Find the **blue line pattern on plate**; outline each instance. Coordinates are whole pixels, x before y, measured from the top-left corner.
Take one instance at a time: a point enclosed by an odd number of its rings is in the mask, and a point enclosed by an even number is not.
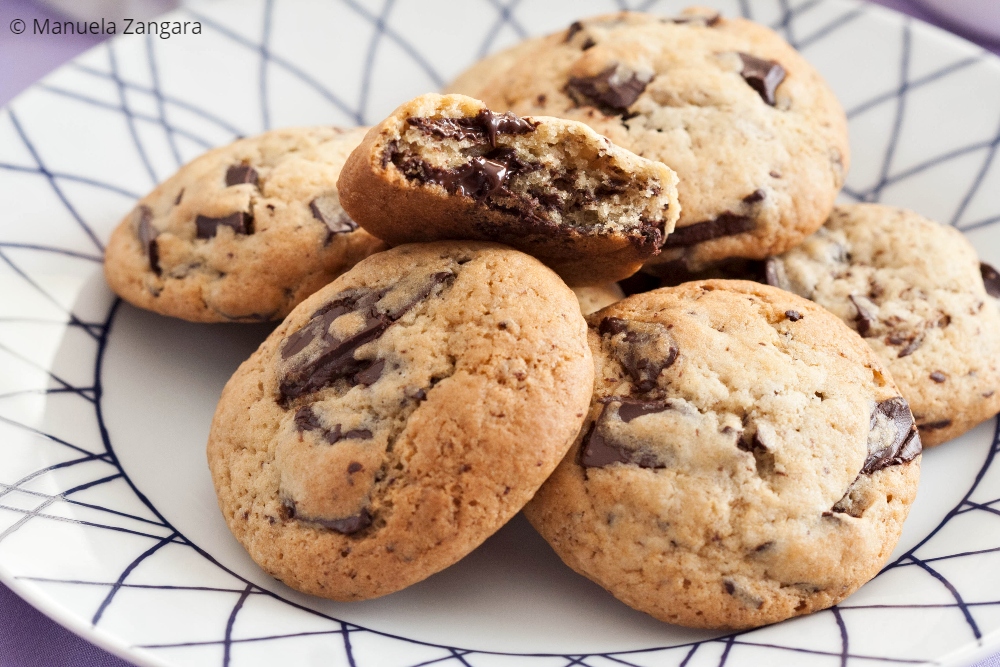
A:
[[[74,247],[0,238],[0,260],[21,281],[26,292],[65,311],[65,320],[0,318],[0,324],[32,323],[62,328],[78,328],[96,341],[92,384],[77,385],[2,344],[0,351],[9,357],[35,366],[49,378],[49,385],[0,395],[0,401],[33,393],[72,395],[89,405],[104,448],[98,452],[1,415],[0,423],[65,449],[71,458],[36,470],[11,483],[0,484],[0,509],[21,515],[0,533],[0,545],[31,522],[58,521],[92,529],[125,533],[143,540],[144,546],[113,580],[64,579],[24,576],[22,581],[107,589],[91,618],[96,627],[122,591],[151,590],[223,595],[233,599],[218,639],[137,645],[145,650],[203,646],[221,646],[221,665],[232,665],[234,646],[316,636],[340,636],[344,663],[358,667],[351,638],[370,633],[391,641],[440,649],[440,657],[411,665],[476,665],[476,656],[496,653],[427,643],[362,627],[315,611],[258,586],[229,570],[168,522],[123,470],[106,429],[102,409],[102,361],[121,301],[114,301],[100,324],[61,308],[60,302],[10,256],[11,251],[48,253],[97,263],[105,235],[94,230],[63,187],[64,182],[135,199],[134,186],[50,169],[21,121],[17,102],[0,116],[11,124],[34,164],[22,165],[0,160],[0,171],[41,178],[90,241]],[[152,185],[165,175],[157,172],[138,126],[139,122],[160,128],[176,165],[184,162],[179,138],[204,148],[223,142],[217,137],[204,136],[206,125],[230,139],[272,126],[272,84],[278,74],[300,81],[357,124],[372,122],[371,96],[379,51],[388,42],[409,56],[435,86],[447,79],[416,45],[391,25],[395,1],[337,0],[344,10],[368,22],[374,29],[362,64],[363,76],[355,105],[323,83],[317,75],[282,55],[274,42],[273,21],[284,5],[280,0],[263,0],[259,43],[206,15],[190,11],[190,18],[257,57],[260,127],[244,128],[163,86],[156,41],[146,36],[144,45],[150,83],[131,80],[120,72],[117,40],[99,48],[106,55],[107,70],[82,61],[66,69],[84,83],[91,80],[113,83],[118,98],[111,102],[46,81],[34,90],[121,116],[135,152]],[[734,633],[711,640],[642,650],[580,655],[518,654],[521,660],[560,658],[564,666],[633,665],[654,663],[664,665],[731,664],[742,647],[764,648],[792,655],[824,656],[843,666],[864,662],[922,664],[922,660],[852,652],[848,621],[856,610],[879,610],[890,615],[903,609],[951,610],[962,616],[969,635],[979,641],[984,634],[972,611],[978,608],[1000,606],[1000,600],[966,602],[960,589],[931,564],[1000,552],[1000,547],[922,558],[918,555],[955,518],[970,512],[1000,513],[1000,499],[974,503],[971,498],[993,465],[1000,440],[996,432],[989,453],[966,495],[925,538],[882,571],[919,568],[945,587],[954,602],[899,605],[852,605],[850,601],[818,614],[830,616],[840,636],[840,648],[834,652],[756,641],[754,631]],[[847,113],[852,122],[891,104],[894,118],[875,183],[852,183],[844,193],[858,201],[879,201],[887,187],[969,154],[982,153],[982,160],[949,222],[969,231],[1000,223],[1000,212],[962,223],[963,215],[986,182],[1000,141],[1000,126],[992,136],[934,155],[899,171],[893,165],[910,94],[983,63],[986,54],[969,56],[920,76],[911,76],[912,52],[917,46],[910,21],[900,22],[899,73],[893,87],[854,105]],[[823,0],[750,2],[738,0],[733,8],[749,18],[769,10],[778,17],[770,24],[806,54],[867,14],[859,4]],[[213,566],[232,586],[130,584],[129,577],[142,562],[164,557],[170,546],[191,549]],[[329,629],[233,638],[233,629],[241,612],[264,599],[278,601],[329,623]],[[481,10],[494,13],[475,57],[494,49],[505,27],[521,38],[527,35],[526,23],[518,16],[521,0],[483,0]],[[128,487],[130,511],[76,500],[72,496],[90,488],[123,481]],[[61,481],[56,473],[95,464],[93,478],[47,494],[26,486],[39,478]],[[108,516],[106,522],[66,518],[50,511],[62,503]],[[831,6],[841,8],[828,21],[801,34],[797,23],[810,13]],[[607,8],[662,11],[664,2],[614,0]],[[136,111],[128,100],[134,95],[153,99],[156,114]],[[31,508],[10,501],[15,495],[37,501]],[[201,125],[186,128],[183,114],[199,119]]]

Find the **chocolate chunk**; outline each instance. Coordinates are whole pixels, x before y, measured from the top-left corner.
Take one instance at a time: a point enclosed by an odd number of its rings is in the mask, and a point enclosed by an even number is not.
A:
[[[670,408],[664,402],[645,402],[622,400],[619,405],[618,410],[618,415],[622,422],[628,423],[641,416],[663,412]]]
[[[368,386],[373,384],[380,378],[384,368],[385,360],[379,359],[363,370],[355,374],[353,379],[356,384]]]
[[[785,69],[777,62],[758,58],[745,53],[738,53],[743,63],[741,75],[750,86],[756,90],[764,101],[771,106],[776,106],[775,91],[785,78]]]
[[[591,38],[587,37],[581,46],[581,51],[585,51],[595,46],[596,46],[596,42]]]
[[[185,190],[183,187],[178,194],[174,202],[175,206],[180,204],[182,200]]]
[[[153,215],[151,209],[144,205],[140,205],[132,215],[138,215],[138,221],[136,227],[136,231],[139,242],[143,249],[149,261],[150,267],[157,275],[161,275],[161,268],[159,264],[157,237],[159,233],[152,225],[152,219]]]
[[[677,228],[667,236],[663,248],[678,247],[687,247],[716,238],[734,235],[752,230],[756,221],[751,217],[726,212],[720,215],[715,219]]]
[[[946,428],[952,425],[952,420],[940,420],[942,421],[931,422],[917,425],[919,429],[929,431],[934,430],[938,430]]]
[[[564,42],[568,42],[572,40],[574,36],[584,29],[584,27],[580,21],[573,21],[567,30],[567,33]]]
[[[313,217],[327,226],[328,233],[324,244],[328,244],[334,235],[348,233],[357,229],[358,225],[340,208],[339,199],[336,195],[321,195],[310,202],[309,207]]]
[[[923,334],[919,334],[904,347],[898,354],[899,359],[910,355],[922,346],[924,339]]]
[[[988,263],[980,262],[980,270],[986,291],[991,297],[1000,298],[1000,273]]]
[[[282,349],[282,359],[287,360],[307,350],[313,342],[320,341],[312,353],[286,371],[279,381],[280,403],[317,391],[345,378],[357,384],[371,384],[379,378],[384,368],[384,360],[360,360],[353,357],[357,349],[381,336],[389,326],[417,304],[427,298],[437,285],[450,283],[455,274],[448,272],[439,272],[428,276],[424,283],[418,286],[406,300],[385,311],[378,309],[378,303],[391,290],[359,290],[345,293],[313,314],[309,322],[299,330],[290,335]],[[361,312],[365,318],[360,330],[342,340],[330,334],[330,327],[335,320],[348,312]]]
[[[534,131],[539,123],[519,117],[511,112],[496,114],[488,109],[482,109],[475,117],[453,117],[433,118],[415,117],[408,119],[408,123],[426,133],[443,138],[462,140],[478,140],[486,138],[492,147],[496,148],[498,135],[517,135],[526,134]]]
[[[599,431],[599,424],[608,420],[608,406],[606,403],[598,419],[592,423],[581,445],[579,460],[580,465],[586,468],[599,468],[617,463],[630,464],[649,469],[661,468],[665,467],[652,453],[632,450],[622,446],[604,437]]]
[[[368,440],[372,438],[372,432],[366,429],[354,429],[343,433],[341,424],[336,424],[333,429],[325,429],[320,422],[319,418],[310,406],[304,406],[297,411],[294,417],[294,421],[298,431],[319,431],[324,439],[330,444],[335,444],[341,440],[350,439]]]
[[[868,444],[868,456],[859,474],[871,474],[891,465],[898,465],[914,459],[922,450],[922,443],[907,402],[901,397],[895,397],[878,403],[871,416]]]
[[[864,337],[870,330],[871,326],[877,319],[877,307],[871,300],[866,297],[852,294],[848,297],[855,307],[857,312],[855,318],[856,327],[859,334]]]
[[[351,462],[347,469],[348,474],[353,474],[362,470],[363,470],[363,465],[357,462]]]
[[[347,535],[356,533],[371,525],[373,518],[368,509],[364,508],[356,515],[340,519],[316,519],[315,522],[327,528],[339,533]]]
[[[633,381],[639,392],[647,392],[656,387],[658,378],[662,371],[671,366],[678,356],[678,349],[665,326],[657,323],[634,322],[612,317],[601,319],[598,329],[601,335],[609,339],[611,351]]]
[[[743,198],[742,201],[747,204],[753,204],[762,201],[766,198],[766,192],[762,189],[758,189]]]
[[[666,19],[668,22],[676,24],[684,24],[703,23],[709,27],[715,27],[721,20],[721,14],[717,12],[715,14],[706,16],[702,15],[698,15],[680,16]]]
[[[310,406],[304,406],[297,411],[294,417],[294,422],[298,431],[324,430],[317,416]]]
[[[511,195],[506,186],[509,179],[513,176],[529,169],[529,165],[520,160],[515,151],[508,148],[498,148],[484,156],[472,158],[469,163],[453,169],[444,169],[435,167],[417,158],[403,158],[393,162],[408,178],[439,185],[451,194],[466,195],[482,202],[492,195]]]
[[[934,371],[929,376],[931,380],[937,383],[943,383],[946,381],[947,377],[943,372],[939,371]]]
[[[785,310],[785,315],[791,322],[796,322],[802,319],[803,315],[797,311],[793,310]]]
[[[565,88],[566,93],[579,105],[595,105],[607,115],[619,115],[625,112],[638,98],[652,79],[652,76],[642,77],[622,65],[612,65],[595,76],[585,77],[571,77]]]
[[[252,166],[245,164],[237,164],[229,167],[226,173],[225,179],[227,187],[242,184],[253,184],[256,188],[259,184],[258,174]]]
[[[236,234],[247,235],[253,233],[252,224],[252,216],[246,212],[237,212],[221,218],[212,218],[198,214],[195,221],[196,227],[196,237],[202,239],[209,239],[215,237],[220,226],[226,226],[232,228]]]

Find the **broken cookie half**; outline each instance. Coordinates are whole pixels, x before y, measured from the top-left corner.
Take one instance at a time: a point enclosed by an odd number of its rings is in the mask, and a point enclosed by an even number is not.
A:
[[[636,272],[643,262],[659,252],[679,215],[675,173],[662,163],[647,160],[617,146],[582,123],[547,117],[526,117],[494,113],[478,100],[460,95],[428,94],[407,102],[371,131],[348,159],[338,184],[344,209],[361,227],[390,244],[447,239],[471,239],[501,242],[531,254],[550,266],[570,285],[600,284],[624,278]]]

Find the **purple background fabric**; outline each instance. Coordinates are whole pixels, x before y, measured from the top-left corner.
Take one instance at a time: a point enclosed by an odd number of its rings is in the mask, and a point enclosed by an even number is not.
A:
[[[67,631],[22,600],[8,588],[0,584],[0,667],[126,667],[130,664]],[[30,23],[32,19],[59,18],[56,14],[30,0],[0,0],[0,107],[44,75],[101,41],[101,37],[88,35],[34,36],[28,31],[22,35],[13,35],[7,26],[17,17]],[[918,0],[869,0],[953,31],[976,42],[1000,56],[1000,41],[992,42],[975,38],[950,25],[921,5]],[[1000,667],[1000,653],[980,663],[975,667]],[[980,0],[986,4],[998,0]]]

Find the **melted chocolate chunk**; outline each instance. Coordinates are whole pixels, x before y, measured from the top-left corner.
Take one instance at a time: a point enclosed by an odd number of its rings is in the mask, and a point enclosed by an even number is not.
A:
[[[644,91],[651,78],[641,78],[635,72],[627,71],[619,65],[612,65],[597,75],[588,77],[571,77],[565,88],[566,93],[578,104],[596,106],[607,115],[619,115],[625,113]]]
[[[785,69],[777,62],[758,58],[745,53],[738,53],[744,65],[740,74],[748,84],[757,91],[763,100],[771,106],[776,106],[775,91],[785,78]]]
[[[921,333],[908,343],[898,354],[898,358],[909,356],[922,346],[924,341],[924,337]]]
[[[634,322],[612,317],[601,319],[598,329],[602,336],[609,339],[611,352],[631,378],[639,392],[647,392],[656,387],[658,378],[662,371],[671,366],[678,356],[678,349],[664,325],[657,323]]]
[[[802,319],[803,315],[797,311],[793,310],[785,311],[785,315],[791,322],[796,322]]]
[[[859,334],[864,337],[870,330],[871,326],[877,319],[874,303],[870,301],[867,297],[856,295],[849,295],[849,298],[855,307],[857,311],[855,318],[856,327]]]
[[[259,186],[259,177],[257,172],[252,166],[244,164],[237,164],[229,167],[226,173],[225,180],[227,187],[242,184],[251,184],[256,187]]]
[[[157,275],[161,275],[161,268],[159,264],[157,236],[158,232],[152,225],[152,219],[153,215],[151,209],[144,205],[142,205],[137,208],[139,219],[136,228],[137,237],[149,261],[150,267]]]
[[[980,264],[980,271],[987,292],[991,297],[1000,298],[1000,273],[990,265],[982,262]]]
[[[334,531],[343,534],[348,535],[356,533],[371,525],[373,518],[368,509],[364,508],[356,515],[340,519],[316,519],[314,522]]]
[[[667,237],[663,246],[664,248],[677,247],[687,247],[716,238],[739,234],[753,229],[755,222],[752,217],[739,215],[727,212],[720,215],[715,219],[677,228]]]
[[[453,169],[445,169],[434,167],[417,158],[404,158],[394,162],[407,177],[427,183],[432,183],[442,186],[448,193],[468,196],[482,202],[492,195],[512,195],[505,186],[511,177],[530,168],[519,158],[514,150],[506,148],[498,148],[481,157],[474,157],[469,163]]]
[[[871,430],[868,442],[868,456],[859,474],[870,474],[892,465],[898,465],[914,459],[922,450],[922,443],[907,402],[901,397],[895,397],[878,403],[871,416],[870,426]]]
[[[447,283],[456,275],[447,271],[428,275],[426,282],[415,290],[411,298],[387,311],[379,310],[378,303],[389,290],[374,291],[360,290],[346,293],[314,313],[307,324],[289,336],[282,349],[282,359],[287,360],[303,352],[315,342],[320,341],[311,354],[285,372],[279,383],[280,403],[317,391],[345,378],[356,384],[372,384],[380,377],[385,365],[384,360],[357,360],[354,356],[357,349],[381,336],[389,326],[416,305],[428,297],[436,285]],[[335,338],[330,332],[330,327],[336,319],[350,312],[360,312],[365,318],[360,330],[342,339]]]
[[[940,420],[942,421],[931,422],[918,425],[918,428],[925,431],[938,430],[949,427],[953,422],[950,420]]]
[[[620,402],[618,409],[618,416],[623,422],[628,423],[641,416],[663,412],[670,408],[664,402],[641,402],[624,400]]]
[[[475,117],[433,118],[416,117],[408,119],[408,123],[426,133],[443,138],[478,140],[486,138],[492,147],[496,148],[498,135],[517,135],[526,134],[534,131],[538,123],[517,116],[511,112],[496,114],[488,109],[482,109]]]
[[[935,371],[930,374],[930,379],[936,383],[943,383],[946,381],[947,377],[943,372],[939,371]]]
[[[252,224],[253,218],[248,212],[236,212],[227,216],[220,218],[212,218],[198,214],[195,221],[196,227],[196,237],[202,239],[209,239],[215,237],[220,226],[226,226],[232,228],[236,234],[244,235],[253,234]]]
[[[324,245],[328,244],[334,235],[348,233],[356,230],[359,226],[339,207],[339,199],[334,195],[325,195],[315,198],[310,202],[309,207],[313,217],[327,226],[328,232]]]
[[[367,429],[354,429],[344,432],[340,424],[336,424],[333,429],[324,432],[324,436],[328,443],[334,444],[342,440],[348,440],[352,439],[361,440],[367,440],[372,438],[372,432]]]
[[[744,203],[751,204],[757,203],[764,200],[766,197],[766,192],[762,189],[758,189],[743,198],[742,200]]]
[[[297,411],[294,417],[294,422],[298,431],[324,430],[317,416],[310,406],[304,406]]]

